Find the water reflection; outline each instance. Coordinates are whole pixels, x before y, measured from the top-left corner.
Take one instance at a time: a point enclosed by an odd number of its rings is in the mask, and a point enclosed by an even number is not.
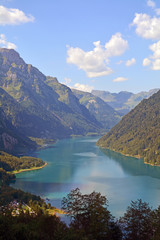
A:
[[[154,167],[144,164],[143,161],[135,158],[127,157],[109,150],[99,149],[96,145],[97,138],[86,137],[86,138],[67,139],[57,142],[54,148],[41,149],[36,155],[41,158],[49,164],[46,167],[40,170],[21,173],[22,174],[17,175],[17,179],[13,186],[38,195],[49,198],[51,203],[57,207],[61,207],[61,201],[64,196],[74,188],[79,187],[83,193],[90,193],[94,190],[101,193],[102,195],[106,195],[109,201],[110,209],[115,216],[120,216],[124,212],[131,201],[140,198],[150,203],[153,207],[157,207],[160,203],[159,201],[160,197],[160,167]]]
[[[160,179],[160,167],[148,165],[149,164],[144,164],[144,163],[143,159],[139,159],[122,155],[122,154],[111,151],[107,149],[101,149],[102,152],[109,158],[113,161],[117,162],[123,169],[126,173],[135,176],[149,176],[151,177]]]

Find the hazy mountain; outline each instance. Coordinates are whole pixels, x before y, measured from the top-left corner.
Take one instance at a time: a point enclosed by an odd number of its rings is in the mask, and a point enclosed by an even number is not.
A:
[[[118,93],[111,93],[107,91],[94,90],[93,89],[92,94],[99,97],[109,104],[109,105],[117,111],[122,115],[124,115],[130,111],[132,109],[139,103],[144,99],[146,99],[148,98],[158,91],[160,89],[153,89],[147,92],[144,91],[136,94],[132,93],[133,92],[122,91]]]
[[[119,114],[110,106],[100,98],[90,93],[81,91],[74,89],[72,89],[72,91],[79,100],[81,104],[83,104],[96,119],[102,124],[103,128],[107,129],[108,130],[112,128],[113,126],[119,122],[121,118]]]
[[[67,111],[63,112],[64,111],[59,112],[59,115],[71,126],[75,133],[76,131],[77,133],[77,129],[81,128],[83,126],[84,129],[89,127],[86,125],[90,125],[91,128],[92,126],[92,132],[94,127],[98,130],[98,128],[101,128],[102,126],[96,119],[88,110],[88,109],[81,104],[80,104],[79,100],[73,93],[70,88],[63,84],[60,84],[57,79],[58,78],[49,77],[49,75],[46,79],[45,83],[53,89],[58,95],[58,99],[63,105],[67,105],[68,108]]]
[[[122,119],[116,126],[111,129],[111,131],[100,139],[97,144],[102,147],[106,148],[123,153],[129,155],[139,157],[143,157],[145,162],[156,165],[160,165],[160,91],[156,93],[148,99],[145,99],[140,103],[130,112],[122,118]]]
[[[36,144],[34,143],[29,139],[20,133],[12,124],[6,117],[5,114],[1,108],[0,106],[0,149],[4,151],[15,153],[16,152],[24,152],[28,149],[34,149],[36,148]]]
[[[72,134],[79,134],[84,135],[90,132],[98,132],[101,130],[101,126],[85,107],[81,105],[69,88],[64,85],[62,85],[54,78],[47,78],[36,68],[29,64],[26,64],[16,51],[8,49],[0,48],[0,86],[5,92],[1,93],[2,108],[7,117],[17,129],[27,136],[31,137],[60,139],[61,138],[70,136]]]

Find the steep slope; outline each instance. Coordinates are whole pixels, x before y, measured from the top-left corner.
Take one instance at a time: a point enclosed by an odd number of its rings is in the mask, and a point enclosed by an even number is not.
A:
[[[16,128],[12,125],[12,123],[8,121],[5,115],[5,114],[1,108],[0,106],[0,149],[5,151],[14,153],[17,152],[24,152],[28,149],[34,149],[36,148],[36,144],[26,137],[18,132]]]
[[[156,165],[160,165],[160,91],[156,93],[148,99],[143,100],[141,103],[125,116],[122,119],[116,126],[112,128],[110,132],[101,138],[97,143],[100,147],[108,148],[126,155],[129,155],[138,157],[142,157],[146,163],[148,163]]]
[[[100,98],[95,96],[94,95],[90,93],[72,89],[72,91],[79,100],[81,104],[83,104],[89,111],[102,125],[104,129],[108,130],[120,121],[120,116],[116,111]]]
[[[94,90],[93,89],[92,94],[99,97],[109,104],[109,105],[121,114],[122,116],[129,112],[132,109],[139,103],[144,99],[146,99],[148,98],[158,91],[160,89],[153,89],[148,92],[142,92],[135,94],[130,92],[124,91],[122,91],[118,93],[111,93],[107,91]]]
[[[0,104],[1,108],[5,114],[6,119],[20,132],[27,136],[34,137],[40,137],[38,138],[45,137],[57,137],[54,135],[55,125],[55,120],[53,123],[53,118],[48,114],[47,118],[43,117],[43,115],[39,116],[38,116],[32,112],[28,111],[28,109],[23,106],[12,97],[5,91],[1,88],[0,89]],[[60,125],[59,122],[57,126]],[[60,134],[59,132],[59,136],[61,136]]]
[[[58,100],[67,106],[70,111],[66,112],[63,111],[59,113],[63,119],[67,120],[67,121],[70,125],[75,133],[76,132],[78,131],[76,130],[82,128],[81,126],[83,125],[83,128],[85,129],[87,130],[89,124],[91,128],[91,132],[95,132],[93,131],[94,127],[96,131],[100,131],[100,129],[102,126],[96,119],[93,115],[92,116],[86,107],[85,107],[81,104],[80,103],[78,99],[73,93],[70,88],[63,84],[60,84],[57,79],[58,78],[49,77],[49,75],[46,79],[45,83],[53,89],[58,95]],[[73,117],[75,120],[75,122],[73,122]]]
[[[66,104],[59,100],[59,96],[53,88],[46,84],[46,76],[44,75],[37,69],[30,64],[26,64],[16,51],[7,49],[0,48],[0,87],[4,89],[19,105],[21,109],[21,112],[25,112],[27,115],[27,120],[30,124],[26,125],[26,129],[23,124],[24,120],[20,121],[21,129],[27,133],[27,136],[35,137],[52,138],[57,139],[70,136],[72,134],[86,134],[89,132],[94,132],[99,131],[100,127],[99,127],[97,122],[93,122],[87,119],[87,117],[82,114],[78,114]],[[23,114],[21,114],[21,115],[23,119]]]

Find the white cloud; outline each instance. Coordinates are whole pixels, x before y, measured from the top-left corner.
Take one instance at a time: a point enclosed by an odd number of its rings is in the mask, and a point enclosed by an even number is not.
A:
[[[152,70],[160,70],[160,59],[157,59],[153,61],[152,64]]]
[[[94,88],[93,86],[86,85],[84,84],[76,83],[73,88],[81,91],[87,92],[91,92]]]
[[[126,62],[126,66],[128,67],[135,64],[136,62],[135,58],[133,58],[127,61]]]
[[[0,34],[0,47],[5,48],[12,49],[16,49],[16,45],[13,43],[7,41],[5,35],[4,34]]]
[[[117,78],[116,78],[112,81],[115,82],[121,82],[129,80],[127,79],[129,78],[119,77]]]
[[[147,58],[146,57],[143,61],[142,65],[145,66],[149,66],[151,64],[151,60]]]
[[[143,61],[143,66],[147,66],[151,64],[152,64],[151,70],[152,69],[153,70],[160,70],[160,41],[157,42],[149,46],[149,49],[154,53],[150,56],[148,57],[150,58],[145,58]]]
[[[69,78],[64,78],[65,84],[67,84],[71,83],[72,80]]]
[[[149,15],[140,13],[141,14],[136,13],[132,25],[136,25],[136,33],[140,36],[146,39],[153,39],[159,40],[160,38],[160,18],[156,17],[151,18]]]
[[[160,70],[160,41],[158,41],[158,42],[151,45],[150,45],[149,49],[153,51],[153,55],[149,57],[151,58],[149,59],[153,59],[152,62],[152,69],[155,70]]]
[[[140,36],[146,39],[158,40],[157,42],[149,46],[149,48],[153,53],[152,55],[147,58],[144,59],[142,64],[143,66],[147,66],[151,65],[151,69],[154,70],[160,70],[160,17],[152,17],[146,14],[139,13],[141,14],[136,13],[133,21],[132,24],[136,26],[136,33]],[[160,9],[158,8],[156,8],[156,6],[155,2],[151,0],[147,0],[147,5],[152,8],[157,13],[155,14],[160,15]]]
[[[154,51],[153,52],[152,58],[156,59],[159,58],[160,58],[160,41],[158,41],[158,42],[151,45],[150,44],[150,48],[149,46],[150,50]]]
[[[117,34],[113,35],[109,42],[105,44],[106,52],[106,56],[111,57],[115,56],[119,56],[123,54],[126,50],[128,47],[128,42],[122,38],[121,34],[119,33],[115,33]]]
[[[92,51],[90,51],[86,52],[79,48],[68,47],[67,54],[68,55],[67,59],[67,63],[73,64],[77,66],[79,67],[77,68],[84,70],[89,78],[94,77],[104,76],[112,73],[114,71],[108,66],[109,62],[109,58],[122,55],[126,50],[128,47],[128,42],[122,38],[121,34],[119,33],[115,33],[117,34],[113,35],[109,42],[106,43],[105,46],[102,46],[99,41],[93,43],[94,47]]]
[[[148,0],[147,3],[148,6],[152,8],[155,8],[156,6],[154,1],[150,0]]]
[[[30,15],[26,16],[24,12],[18,9],[9,8],[3,7],[5,6],[0,6],[0,25],[17,25],[23,23],[32,22],[34,21],[34,17]]]

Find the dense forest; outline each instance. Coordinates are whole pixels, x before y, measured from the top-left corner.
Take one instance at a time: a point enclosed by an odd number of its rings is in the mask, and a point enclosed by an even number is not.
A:
[[[18,171],[22,170],[35,168],[42,167],[45,163],[44,161],[38,158],[26,156],[18,157],[14,156],[4,152],[0,151],[0,168],[2,168],[6,171],[12,172],[14,171]]]
[[[155,165],[160,165],[160,107],[159,109],[160,101],[160,90],[148,99],[143,100],[141,103],[125,116],[122,119],[116,126],[111,129],[111,131],[101,138],[97,143],[98,146],[116,151],[126,155],[134,156],[140,158],[144,158],[144,162]]]
[[[0,207],[0,239],[13,240],[55,240],[131,240],[160,240],[160,232],[159,228],[160,224],[160,207],[154,210],[152,210],[148,203],[144,202],[140,199],[131,202],[130,206],[127,207],[126,211],[122,217],[118,219],[114,218],[108,208],[108,201],[106,197],[97,192],[93,192],[89,194],[82,194],[79,189],[74,189],[62,200],[62,207],[70,219],[70,224],[68,225],[61,221],[55,214],[51,214],[48,210],[50,206],[45,204],[44,202],[34,196],[29,195],[18,192],[15,190],[14,196],[18,195],[24,200],[19,200],[19,203],[16,202],[16,213],[14,210],[14,204],[10,204]],[[29,206],[28,210],[23,207]],[[28,204],[27,205],[23,203],[24,201]],[[35,199],[31,201],[31,197]]]

